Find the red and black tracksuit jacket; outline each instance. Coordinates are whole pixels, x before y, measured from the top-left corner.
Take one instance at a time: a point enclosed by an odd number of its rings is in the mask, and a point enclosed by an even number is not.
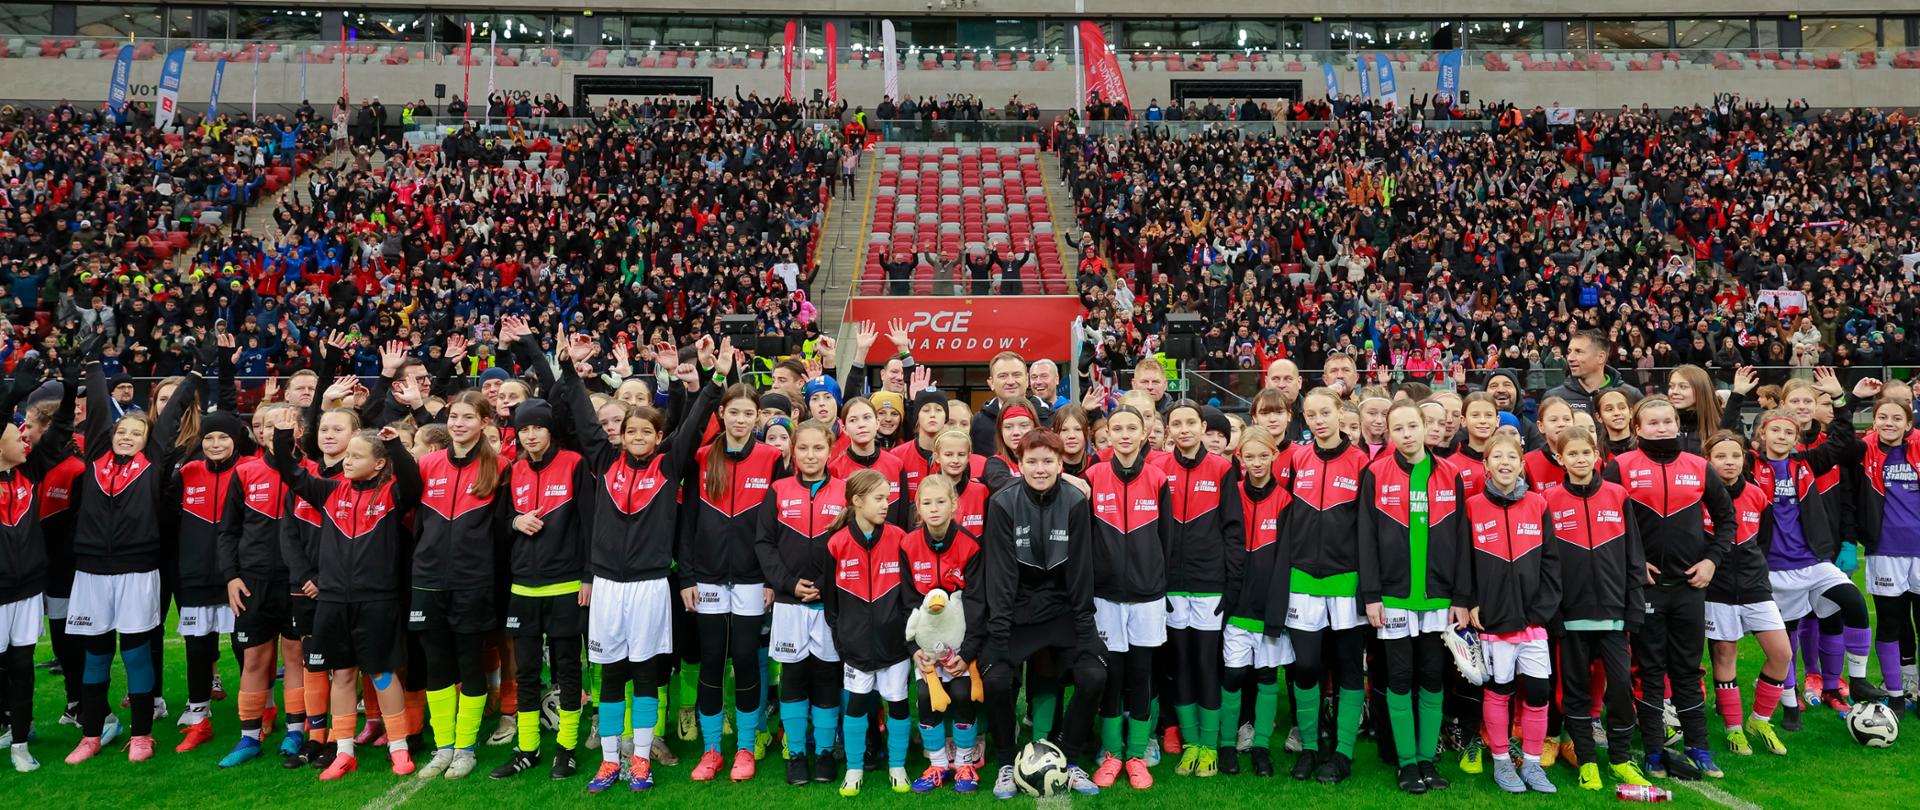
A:
[[[292,519],[283,522],[281,538],[282,557],[287,566],[290,586],[298,587],[314,579],[315,573],[310,566],[304,568],[296,567],[296,563],[306,563],[314,559],[314,552],[324,525],[324,517],[320,509],[309,503],[288,486],[286,512]],[[307,473],[315,477],[336,481],[343,481],[343,466],[338,464],[327,466],[310,459],[302,459],[299,464]],[[272,460],[268,458],[269,466],[278,471]]]
[[[962,528],[977,537],[984,531],[985,518],[989,493],[987,486],[975,478],[955,481],[957,499],[952,520]]]
[[[684,546],[677,558],[690,582],[725,585],[760,583],[765,581],[754,549],[757,524],[754,512],[770,491],[772,482],[788,474],[779,450],[750,438],[739,450],[724,450],[724,441],[700,447],[695,454],[696,485],[693,530],[681,536]],[[722,454],[721,467],[727,471],[718,495],[710,494],[709,457],[714,453]]]
[[[199,459],[188,462],[174,473],[170,487],[173,493],[169,500],[178,505],[175,587],[176,602],[184,608],[227,604],[226,582],[220,563],[220,543],[222,526],[232,502],[232,490],[242,458],[230,457],[220,463]]]
[[[545,457],[536,462],[523,452],[515,455],[502,486],[506,488],[508,515],[503,516],[510,532],[508,571],[512,585],[536,587],[588,580],[587,520],[584,512],[589,503],[583,499],[595,491],[592,469],[578,452],[550,447]],[[530,513],[541,519],[541,528],[531,536],[511,528],[512,517]]]
[[[73,461],[70,443],[48,442],[31,450],[22,465],[0,473],[0,605],[16,602],[48,592],[50,575],[50,547],[67,546],[71,540],[69,535],[54,536],[47,532],[45,490],[51,474]],[[65,437],[72,433],[71,415],[74,411],[74,387],[65,386],[66,393],[45,435],[51,438]],[[71,570],[66,575],[67,590],[71,588]]]
[[[914,503],[920,483],[926,476],[939,473],[941,465],[934,459],[932,450],[921,449],[917,441],[913,439],[887,451],[900,461],[904,500],[910,505]],[[969,477],[978,478],[984,473],[986,458],[976,453],[970,456]]]
[[[1166,474],[1169,500],[1167,592],[1200,595],[1224,594],[1229,577],[1228,565],[1240,562],[1230,551],[1243,543],[1239,498],[1233,496],[1238,473],[1228,457],[1212,454],[1201,448],[1191,460],[1176,452],[1163,457],[1158,466]]]
[[[1585,484],[1567,482],[1542,494],[1549,510],[1560,571],[1561,594],[1559,607],[1562,621],[1624,621],[1627,630],[1637,629],[1644,615],[1645,556],[1636,525],[1629,517],[1629,499],[1625,488],[1597,477]]]
[[[1091,489],[1094,587],[1095,596],[1112,602],[1135,603],[1165,599],[1169,572],[1172,566],[1172,510],[1167,474],[1143,455],[1136,459],[1134,468],[1124,468],[1117,459],[1103,462],[1087,469],[1085,478]]]
[[[41,479],[39,490],[42,535],[50,540],[46,543],[47,576],[46,592],[49,597],[66,598],[70,596],[75,569],[74,552],[71,541],[77,523],[76,492],[80,476],[88,470],[88,464],[73,452],[70,444],[63,453],[64,458]],[[69,436],[71,431],[63,433],[48,432],[47,436]]]
[[[185,409],[198,398],[192,395],[174,396],[155,424],[143,451],[122,457],[113,452],[111,440],[115,425],[107,380],[98,361],[88,363],[88,414],[84,447],[88,468],[78,479],[77,495],[83,506],[77,513],[73,542],[76,570],[92,574],[109,575],[160,570],[165,549],[161,529],[163,516],[175,509],[165,501],[175,454],[176,430]],[[183,394],[201,386],[201,376],[190,373],[182,384]]]
[[[793,591],[800,579],[810,581],[817,588],[824,589],[828,578],[835,573],[832,567],[819,567],[825,559],[820,553],[832,524],[846,509],[845,481],[830,475],[821,481],[803,482],[796,476],[777,480],[759,508],[755,550],[766,585],[774,590],[776,603],[803,604]]]
[[[1708,601],[1732,605],[1756,604],[1772,600],[1767,551],[1772,532],[1773,513],[1771,509],[1773,491],[1771,485],[1763,487],[1743,478],[1728,487],[1735,517],[1735,526],[1729,552],[1718,566],[1707,590]]]
[[[1823,430],[1817,425],[1810,427],[1796,449],[1795,458],[1809,463],[1815,476],[1815,488],[1825,501],[1837,504],[1851,504],[1856,500],[1854,493],[1867,485],[1858,467],[1864,452],[1863,444],[1853,432],[1848,419],[1836,418]],[[1829,538],[1840,540],[1860,537],[1859,517],[1853,509],[1826,509]],[[1834,543],[1830,553],[1818,557],[1824,561],[1832,561],[1838,553],[1838,544]]]
[[[1018,483],[1023,479],[1017,461],[1011,460],[1005,456],[996,454],[985,461],[979,481],[987,487],[989,495],[996,493],[1010,483]]]
[[[898,456],[876,445],[872,455],[863,456],[856,453],[850,447],[830,460],[827,468],[830,476],[844,480],[863,469],[870,469],[883,474],[889,485],[889,507],[887,521],[896,526],[906,526],[912,510],[909,501],[902,495],[906,491],[903,463]]]
[[[1525,490],[1515,500],[1489,490],[1468,500],[1465,508],[1473,547],[1471,576],[1460,583],[1465,593],[1456,593],[1456,605],[1479,608],[1479,622],[1487,633],[1504,634],[1547,625],[1560,609],[1561,593],[1558,549],[1546,500],[1541,494]]]
[[[1543,448],[1527,452],[1523,459],[1526,479],[1531,490],[1543,493],[1564,483],[1566,474],[1564,468],[1550,450]]]
[[[411,588],[437,591],[494,588],[501,573],[496,558],[505,556],[510,526],[506,498],[502,497],[508,462],[497,457],[498,477],[493,491],[482,498],[472,491],[481,471],[477,454],[459,458],[451,448],[429,454],[418,460],[423,489],[419,507],[415,511],[418,540],[412,555]]]
[[[1861,475],[1864,484],[1856,490],[1855,517],[1858,532],[1856,536],[1868,554],[1877,553],[1883,533],[1886,495],[1884,473],[1888,455],[1887,449],[1876,436],[1864,442]],[[1920,464],[1920,428],[1909,431],[1904,444],[1906,461],[1910,465]],[[1836,505],[1836,509],[1844,511],[1844,506]]]
[[[833,631],[835,646],[843,661],[852,668],[870,672],[881,670],[905,660],[909,656],[905,634],[907,617],[918,601],[911,601],[912,587],[906,583],[902,542],[906,533],[896,525],[882,524],[871,534],[861,533],[852,521],[816,547],[817,567],[834,571],[832,581],[821,588],[828,625]]]
[[[412,544],[412,533],[405,524],[405,513],[420,500],[421,480],[417,465],[398,438],[385,443],[392,474],[383,479],[354,482],[321,478],[308,472],[292,458],[292,430],[276,430],[273,465],[297,496],[316,506],[323,523],[313,545],[311,559],[289,559],[293,571],[313,571],[319,601],[339,603],[401,598],[403,568],[395,564]],[[300,544],[289,544],[288,549],[303,557],[307,552]]]
[[[1820,561],[1833,561],[1840,551],[1837,539],[1833,532],[1837,521],[1832,517],[1827,495],[1819,490],[1818,483],[1819,476],[1811,469],[1809,462],[1800,458],[1794,458],[1787,463],[1793,479],[1792,484],[1799,505],[1800,529],[1808,550]],[[1755,455],[1749,465],[1753,484],[1768,495],[1771,504],[1778,485],[1772,465],[1762,456]],[[1769,509],[1769,514],[1762,535],[1767,541],[1767,549],[1772,547],[1775,524],[1773,510]]]
[[[1274,475],[1292,495],[1281,532],[1290,545],[1290,567],[1319,579],[1359,570],[1357,531],[1360,508],[1360,481],[1369,462],[1364,451],[1344,439],[1334,448],[1321,448],[1317,444],[1296,446],[1275,465]],[[1288,589],[1282,586],[1276,596],[1283,606]]]
[[[283,526],[289,513],[289,488],[267,460],[256,457],[242,460],[234,469],[225,494],[226,504],[221,512],[218,543],[218,565],[222,582],[241,578],[252,592],[271,587],[286,591],[292,581],[283,554],[283,533],[298,531],[295,527]]]
[[[1675,440],[1643,440],[1640,447],[1616,458],[1606,469],[1606,478],[1626,488],[1631,502],[1630,517],[1636,524],[1649,562],[1661,571],[1654,584],[1684,586],[1689,577],[1685,571],[1704,559],[1721,566],[1730,547],[1735,523],[1731,501],[1724,486],[1700,456],[1678,451]]]
[[[1426,545],[1417,558],[1411,542],[1413,464],[1393,450],[1374,459],[1362,473],[1360,491],[1363,507],[1359,510],[1357,540],[1360,561],[1358,596],[1362,604],[1412,598],[1416,579],[1423,581],[1426,599],[1452,599],[1458,579],[1467,572],[1469,545],[1461,507],[1467,499],[1457,467],[1449,460],[1430,455],[1426,489]],[[1416,578],[1416,564],[1422,574]]]
[[[1229,578],[1223,600],[1223,615],[1230,619],[1236,618],[1264,622],[1268,613],[1268,596],[1278,577],[1284,577],[1289,568],[1286,556],[1287,546],[1281,534],[1283,515],[1292,497],[1274,478],[1258,488],[1242,477],[1234,490],[1240,502],[1242,542],[1231,552],[1241,560],[1228,566]]]
[[[1464,489],[1463,496],[1469,498],[1484,491],[1485,475],[1484,454],[1471,448],[1466,442],[1462,442],[1451,459],[1454,463],[1461,476]]]
[[[917,608],[927,593],[937,588],[952,594],[960,593],[979,577],[982,566],[978,536],[958,525],[950,523],[944,536],[936,536],[924,526],[907,533],[902,542],[902,554],[907,567],[907,575],[913,592],[910,596],[910,608]],[[986,610],[984,593],[977,593],[963,600],[964,614],[968,628],[984,627]],[[964,661],[977,661],[985,636],[969,632],[957,654]]]

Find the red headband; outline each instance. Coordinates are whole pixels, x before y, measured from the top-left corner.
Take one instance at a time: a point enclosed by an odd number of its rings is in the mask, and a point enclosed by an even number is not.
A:
[[[1037,421],[1032,411],[1024,405],[1015,405],[1004,410],[1001,415],[1001,422],[1003,423],[1012,418],[1023,416],[1032,421]]]

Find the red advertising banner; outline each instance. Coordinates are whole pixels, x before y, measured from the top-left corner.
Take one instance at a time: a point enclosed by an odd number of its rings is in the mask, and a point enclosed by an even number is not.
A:
[[[792,99],[792,79],[796,45],[797,21],[789,21],[785,27],[782,54],[783,84],[783,99]]]
[[[1090,21],[1083,21],[1080,25],[1082,59],[1087,93],[1091,97],[1096,94],[1104,101],[1111,103],[1116,101],[1130,110],[1131,106],[1123,76],[1116,56],[1109,46],[1104,33],[1098,24]]]
[[[831,22],[826,22],[824,32],[824,40],[826,63],[826,90],[828,102],[838,101],[837,88],[837,26]]]
[[[1028,360],[1046,358],[1065,361],[1071,357],[1072,322],[1082,314],[1079,300],[1071,296],[1016,296],[948,297],[920,296],[912,297],[855,297],[848,302],[845,318],[847,322],[870,322],[884,333],[890,320],[903,320],[912,339],[914,359],[922,363],[983,364],[1002,351],[1015,351]],[[882,364],[893,354],[892,344],[882,339],[868,355],[867,363]]]

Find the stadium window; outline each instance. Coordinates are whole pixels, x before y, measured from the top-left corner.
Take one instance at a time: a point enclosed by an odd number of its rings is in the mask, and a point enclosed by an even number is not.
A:
[[[425,42],[430,36],[429,15],[408,12],[381,10],[349,12],[345,18],[349,36],[358,41],[381,42]]]
[[[1869,50],[1878,46],[1878,20],[1871,18],[1824,18],[1820,19],[1802,19],[1801,26],[1803,47],[1810,49],[1835,50]]]
[[[1380,40],[1376,47],[1383,50],[1419,50],[1427,48],[1435,27],[1433,21],[1415,20],[1382,21],[1378,26]]]
[[[1610,21],[1602,20],[1587,22],[1591,40],[1590,47],[1597,49],[1624,49],[1629,50],[1671,47],[1669,22],[1664,20],[1648,21]]]
[[[780,46],[784,41],[784,31],[786,20],[766,17],[728,17],[716,19],[712,39],[713,44],[723,47],[761,49]],[[807,25],[809,40],[819,38],[820,23],[810,21]]]
[[[0,3],[0,35],[46,36],[52,34],[52,5],[44,3]]]
[[[1127,20],[1120,23],[1125,33],[1124,49],[1179,48],[1175,23],[1170,22],[1140,20]]]
[[[1543,46],[1542,24],[1537,21],[1503,20],[1466,20],[1459,28],[1465,35],[1465,41],[1455,44],[1479,50],[1534,50]],[[1572,42],[1573,35],[1570,30],[1568,46],[1579,47]]]
[[[318,10],[290,9],[263,7],[243,7],[234,8],[230,34],[234,39],[268,41],[309,41],[337,38],[337,31],[324,38],[321,33],[322,13]]]
[[[511,43],[518,45],[545,44],[550,41],[553,24],[552,16],[536,14],[503,14],[476,20],[475,41],[487,38],[497,29],[497,41],[502,44]]]
[[[620,15],[596,15],[601,17],[600,45],[610,47],[619,47],[626,44],[626,19]]]
[[[75,8],[76,33],[78,37],[97,39],[127,39],[129,35],[139,38],[160,38],[165,29],[161,14],[155,6],[82,5]]]
[[[1780,47],[1780,21],[1773,19],[1762,19],[1755,22],[1755,47],[1762,49],[1776,49]]]
[[[180,7],[172,7],[167,10],[167,37],[175,39],[193,39],[193,14],[204,13],[209,10]],[[209,25],[206,36],[211,39],[223,39],[226,35],[225,25],[217,30]]]
[[[1902,18],[1887,18],[1883,21],[1882,30],[1883,45],[1890,48],[1908,48],[1911,41],[1908,35],[1909,20]]]
[[[1682,48],[1723,49],[1743,50],[1754,47],[1754,21],[1750,19],[1683,19],[1675,21],[1675,46]]]
[[[1378,47],[1378,36],[1373,23],[1363,21],[1339,20],[1328,23],[1329,47],[1334,50],[1347,50],[1370,49]]]
[[[1300,49],[1305,47],[1305,23],[1290,21],[1255,20],[1236,20],[1235,48],[1260,50],[1277,49]]]

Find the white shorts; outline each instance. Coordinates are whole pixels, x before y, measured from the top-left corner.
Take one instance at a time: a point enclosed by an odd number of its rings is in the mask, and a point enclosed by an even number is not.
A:
[[[67,633],[80,636],[95,636],[110,632],[126,634],[147,632],[160,625],[162,612],[159,595],[160,574],[156,570],[136,573],[105,575],[76,572],[68,608]]]
[[[0,653],[15,647],[33,647],[37,645],[44,619],[44,608],[41,594],[37,594],[27,598],[0,605]]]
[[[810,656],[825,662],[839,662],[839,658],[831,629],[826,620],[824,610],[803,605],[776,602],[772,610],[769,656],[772,660],[785,664],[797,663]]]
[[[877,691],[883,700],[890,702],[902,701],[907,699],[911,658],[896,663],[878,671],[867,671],[843,664],[843,688],[851,694],[869,694]]]
[[[1549,678],[1552,672],[1549,642],[1545,637],[1523,642],[1513,642],[1501,641],[1482,635],[1484,653],[1488,662],[1490,683],[1509,683],[1513,681],[1517,673],[1523,676]]]
[[[179,607],[176,631],[183,637],[194,637],[212,634],[229,634],[233,632],[235,618],[230,607],[226,605],[213,606]]]
[[[1114,652],[1126,652],[1135,647],[1160,647],[1166,642],[1167,613],[1165,600],[1131,603],[1114,602],[1098,598],[1094,599],[1096,628],[1107,650]]]
[[[1285,623],[1286,628],[1310,632],[1328,629],[1345,630],[1367,624],[1356,597],[1329,597],[1298,593],[1291,593],[1289,597],[1288,612]]]
[[[1831,615],[1840,609],[1838,604],[1820,597],[1826,590],[1837,585],[1851,584],[1850,578],[1832,563],[1822,562],[1806,568],[1789,571],[1770,572],[1769,577],[1774,599],[1783,618],[1788,621],[1797,620],[1811,613],[1820,617]]]
[[[49,621],[65,621],[68,615],[70,598],[64,597],[55,597],[47,596],[45,609],[46,617]]]
[[[592,663],[601,665],[623,661],[640,662],[673,652],[671,609],[672,592],[665,577],[632,582],[596,578],[591,583],[588,623],[588,657]]]
[[[1868,591],[1872,596],[1897,596],[1909,593],[1920,593],[1920,557],[1906,557],[1867,555],[1866,560],[1866,579]]]
[[[1223,662],[1227,668],[1250,667],[1258,669],[1269,669],[1290,665],[1296,658],[1289,636],[1268,636],[1228,624],[1224,629],[1223,636]]]
[[[725,585],[702,583],[696,583],[697,593],[695,607],[695,613],[707,615],[727,614],[754,617],[763,616],[766,611],[765,585],[758,583]]]
[[[1407,638],[1423,634],[1444,632],[1450,626],[1449,611],[1445,609],[1423,610],[1411,610],[1383,606],[1383,626],[1377,629],[1377,637],[1382,640]]]
[[[1710,601],[1705,603],[1705,635],[1710,641],[1735,642],[1747,635],[1764,631],[1785,630],[1785,624],[1777,604],[1772,601],[1736,605]]]
[[[1168,608],[1166,622],[1167,628],[1184,630],[1189,629],[1212,632],[1221,630],[1225,618],[1221,610],[1222,595],[1171,595],[1167,596]]]

